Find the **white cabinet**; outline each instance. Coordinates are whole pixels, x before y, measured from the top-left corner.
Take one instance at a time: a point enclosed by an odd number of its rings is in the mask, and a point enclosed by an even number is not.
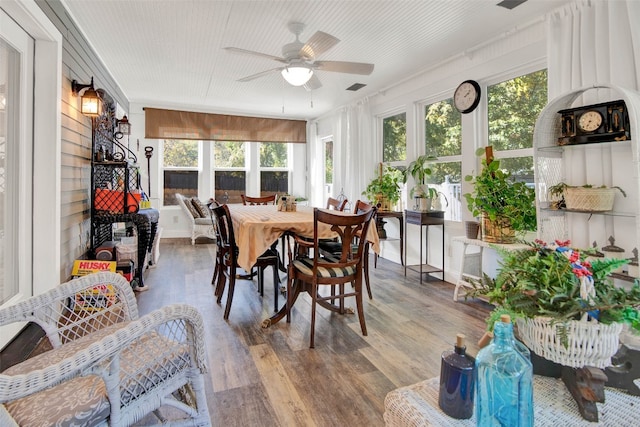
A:
[[[564,94],[551,101],[542,111],[537,121],[534,136],[534,162],[537,202],[538,238],[550,243],[556,239],[571,240],[572,246],[582,248],[591,247],[595,241],[599,248],[607,246],[609,237],[614,236],[616,245],[625,249],[625,257],[632,258],[632,250],[640,247],[640,166],[638,149],[640,114],[640,93],[610,85],[593,85]],[[629,114],[631,140],[559,146],[558,139],[561,133],[562,120],[558,110],[589,104],[624,99]],[[612,211],[596,213],[552,209],[548,191],[549,187],[561,182],[571,185],[618,186],[625,190],[627,197],[617,193]]]

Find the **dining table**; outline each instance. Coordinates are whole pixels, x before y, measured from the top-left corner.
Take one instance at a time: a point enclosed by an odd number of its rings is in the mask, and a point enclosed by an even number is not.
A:
[[[314,208],[307,206],[297,206],[296,211],[289,211],[279,210],[277,205],[256,205],[252,206],[239,204],[228,204],[231,215],[236,243],[239,249],[237,260],[238,266],[249,273],[252,267],[260,256],[276,242],[286,232],[313,239],[314,233]],[[376,254],[380,252],[379,238],[375,225],[368,227],[367,237],[370,247]],[[277,313],[262,323],[263,327],[267,327],[282,319],[286,313],[286,304]],[[320,224],[319,230],[319,238],[328,239],[338,236],[326,224]],[[330,212],[341,215],[353,215],[352,213],[333,210]]]

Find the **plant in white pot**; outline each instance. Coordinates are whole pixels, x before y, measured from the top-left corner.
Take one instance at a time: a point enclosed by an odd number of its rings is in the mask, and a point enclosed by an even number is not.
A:
[[[416,201],[416,208],[421,211],[428,211],[432,209],[432,204],[442,195],[444,198],[444,195],[435,188],[430,186],[427,182],[433,173],[431,166],[437,158],[430,155],[421,155],[409,164],[407,168],[404,172],[404,182],[410,174],[415,184],[410,191],[410,197]],[[448,202],[445,197],[445,201]]]

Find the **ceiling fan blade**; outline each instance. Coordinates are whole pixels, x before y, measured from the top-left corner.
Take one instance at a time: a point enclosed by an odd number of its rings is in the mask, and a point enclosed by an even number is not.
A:
[[[308,91],[310,91],[318,89],[323,86],[316,74],[314,73],[309,81],[302,86]]]
[[[340,40],[333,36],[328,34],[321,31],[317,31],[306,43],[300,50],[300,55],[307,58],[311,60],[330,49],[337,44]]]
[[[279,72],[284,68],[282,67],[277,67],[279,68],[275,68],[268,70],[264,71],[248,76],[242,78],[237,80],[239,82],[247,82],[261,77],[272,73]]]
[[[353,74],[367,75],[371,74],[374,69],[374,64],[353,62],[335,61],[315,61],[313,65],[317,69],[323,71],[337,72]]]
[[[283,58],[259,52],[244,49],[233,47],[225,47],[224,49],[230,52],[250,55],[255,56],[260,56],[269,59],[284,63],[288,62]]]

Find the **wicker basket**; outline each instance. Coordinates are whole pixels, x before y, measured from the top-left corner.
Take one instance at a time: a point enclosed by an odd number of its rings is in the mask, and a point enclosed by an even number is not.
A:
[[[619,323],[614,323],[607,325],[591,321],[569,321],[565,323],[553,323],[551,319],[546,317],[537,317],[533,319],[517,319],[518,330],[520,337],[527,346],[538,355],[564,366],[579,368],[586,366],[593,366],[602,369],[611,365],[611,358],[618,350],[619,338],[623,325]],[[567,347],[564,346],[558,332],[561,327],[566,327],[568,343]]]
[[[608,211],[612,210],[615,196],[616,189],[610,188],[598,188],[576,187],[568,187],[564,189],[564,195],[567,209],[583,211]]]

